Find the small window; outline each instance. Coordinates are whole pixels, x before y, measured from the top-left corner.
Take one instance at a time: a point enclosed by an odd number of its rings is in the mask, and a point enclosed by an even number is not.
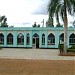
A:
[[[10,32],[7,36],[7,44],[13,44],[13,36]]]
[[[0,37],[0,44],[4,44],[4,36],[1,32]]]
[[[55,43],[55,37],[52,33],[48,35],[48,45],[54,45]]]
[[[17,44],[20,45],[24,45],[24,36],[21,32],[19,35],[18,33],[17,40]]]
[[[71,45],[75,45],[75,34],[71,34],[69,38],[69,44]]]
[[[64,33],[62,33],[59,37],[59,43],[62,44],[64,43]]]

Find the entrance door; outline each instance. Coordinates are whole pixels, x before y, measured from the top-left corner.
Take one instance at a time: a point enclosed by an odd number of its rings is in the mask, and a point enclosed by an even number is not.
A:
[[[36,48],[36,38],[33,38],[33,48]]]
[[[39,38],[36,38],[36,48],[39,48]]]
[[[35,33],[33,36],[33,48],[39,48],[39,38],[38,34]]]

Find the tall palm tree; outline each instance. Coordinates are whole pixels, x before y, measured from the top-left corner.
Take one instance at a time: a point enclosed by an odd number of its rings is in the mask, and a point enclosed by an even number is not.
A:
[[[46,26],[49,27],[54,27],[53,20],[53,18],[48,18],[48,20],[46,22]]]
[[[61,16],[64,23],[64,53],[67,53],[67,39],[68,41],[67,37],[68,33],[67,34],[68,28],[68,20],[67,15],[68,13],[72,15],[74,14],[75,10],[75,0],[50,0],[48,7],[48,11],[50,15],[49,16],[53,16],[54,18],[54,16],[58,17],[59,14]],[[52,15],[51,14],[52,12]]]
[[[8,27],[7,22],[6,23],[7,19],[5,15],[1,16],[0,15],[0,19],[1,27]]]
[[[53,26],[53,22],[54,22],[53,18],[54,12],[53,14],[53,9],[51,9],[52,7],[51,5],[51,8],[49,4],[48,9],[49,13],[48,11],[49,15],[49,16],[48,20],[52,26]],[[51,21],[49,21],[49,20],[50,20]]]

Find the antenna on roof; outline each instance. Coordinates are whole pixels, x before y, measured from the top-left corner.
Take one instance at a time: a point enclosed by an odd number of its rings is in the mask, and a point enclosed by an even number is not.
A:
[[[43,21],[40,23],[42,23],[42,27],[44,27],[44,18]]]

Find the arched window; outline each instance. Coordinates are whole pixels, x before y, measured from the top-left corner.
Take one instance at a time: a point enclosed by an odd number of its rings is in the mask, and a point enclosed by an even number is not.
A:
[[[0,44],[4,44],[4,36],[1,32],[0,35]]]
[[[36,48],[39,48],[39,36],[36,32],[33,36],[33,46],[34,44]]]
[[[29,45],[30,43],[30,39],[29,32],[26,36],[26,44]]]
[[[64,33],[62,33],[59,37],[59,43],[62,44],[64,43]]]
[[[39,35],[36,33],[32,36],[35,37],[39,38]]]
[[[33,44],[38,43],[40,42],[36,39],[39,39],[39,36],[36,32],[33,36]]]
[[[24,36],[21,32],[19,35],[18,33],[17,40],[17,44],[20,45],[24,45]]]
[[[7,36],[7,44],[13,44],[13,36],[10,32]]]
[[[69,38],[69,44],[71,45],[75,44],[75,34],[71,34]]]
[[[54,45],[55,43],[55,37],[52,33],[48,35],[48,45]]]
[[[43,32],[42,37],[42,45],[45,45],[45,34]]]

